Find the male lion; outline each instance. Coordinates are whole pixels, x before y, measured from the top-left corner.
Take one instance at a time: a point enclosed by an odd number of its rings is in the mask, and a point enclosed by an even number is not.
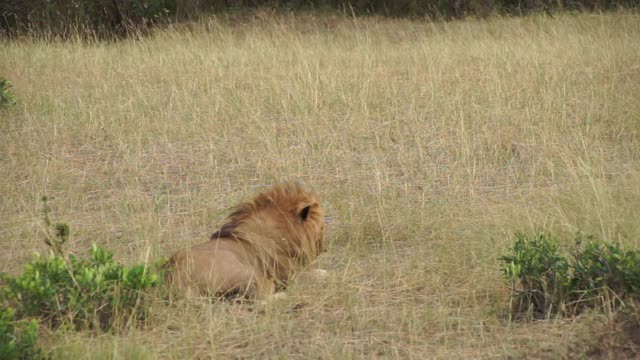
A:
[[[324,251],[324,211],[320,206],[316,194],[305,190],[300,184],[287,182],[272,187],[257,195],[253,200],[237,206],[224,225],[210,237],[210,241],[176,253],[169,260],[166,266],[167,282],[189,297],[195,295],[212,295],[217,296],[242,295],[256,299],[262,299],[273,293],[277,285],[285,286],[297,270],[302,269]]]

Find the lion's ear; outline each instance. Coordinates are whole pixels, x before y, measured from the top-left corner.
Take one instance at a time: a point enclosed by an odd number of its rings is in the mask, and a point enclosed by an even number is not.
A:
[[[308,205],[301,210],[299,214],[300,218],[304,221],[306,221],[309,215],[312,205]]]

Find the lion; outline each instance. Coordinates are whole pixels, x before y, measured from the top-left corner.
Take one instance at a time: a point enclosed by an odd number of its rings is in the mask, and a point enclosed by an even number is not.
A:
[[[297,272],[310,265],[324,250],[324,212],[315,193],[304,189],[300,184],[293,182],[285,182],[271,187],[255,196],[252,200],[238,205],[221,227],[210,238],[208,242],[177,252],[170,258],[165,267],[167,283],[188,297],[199,296],[242,296],[252,299],[265,299],[271,295],[279,288],[284,288]],[[326,272],[318,269],[321,275]]]

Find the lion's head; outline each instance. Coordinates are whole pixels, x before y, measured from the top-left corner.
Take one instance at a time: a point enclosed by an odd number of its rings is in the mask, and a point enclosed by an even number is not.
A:
[[[211,236],[212,240],[219,238],[235,238],[252,241],[256,247],[265,247],[266,243],[273,242],[282,250],[286,250],[287,256],[310,262],[324,251],[324,229],[325,223],[324,212],[319,203],[318,197],[314,192],[306,190],[299,184],[295,182],[285,182],[271,187],[255,196],[251,201],[239,204],[228,218],[227,222]]]

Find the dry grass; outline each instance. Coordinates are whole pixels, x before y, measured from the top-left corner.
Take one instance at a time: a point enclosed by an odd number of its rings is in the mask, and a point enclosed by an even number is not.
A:
[[[298,179],[318,190],[333,220],[328,233],[329,250],[319,263],[332,274],[326,282],[294,285],[287,298],[262,308],[228,303],[159,305],[147,326],[124,337],[57,332],[46,337],[47,347],[61,358],[396,358],[570,357],[575,331],[588,329],[589,315],[577,319],[513,325],[504,320],[509,294],[498,270],[498,257],[509,249],[514,231],[546,230],[569,235],[579,229],[628,246],[640,246],[640,41],[640,16],[628,13],[492,19],[437,23],[363,18],[270,16],[265,13],[242,25],[217,19],[161,31],[148,38],[111,43],[45,43],[27,39],[1,44],[0,74],[14,82],[18,106],[0,114],[0,216],[1,271],[16,273],[36,250],[43,250],[40,195],[50,195],[54,218],[71,223],[71,251],[84,252],[92,241],[110,248],[125,262],[143,262],[149,248],[155,257],[167,256],[180,247],[205,241],[235,203],[279,179]]]

